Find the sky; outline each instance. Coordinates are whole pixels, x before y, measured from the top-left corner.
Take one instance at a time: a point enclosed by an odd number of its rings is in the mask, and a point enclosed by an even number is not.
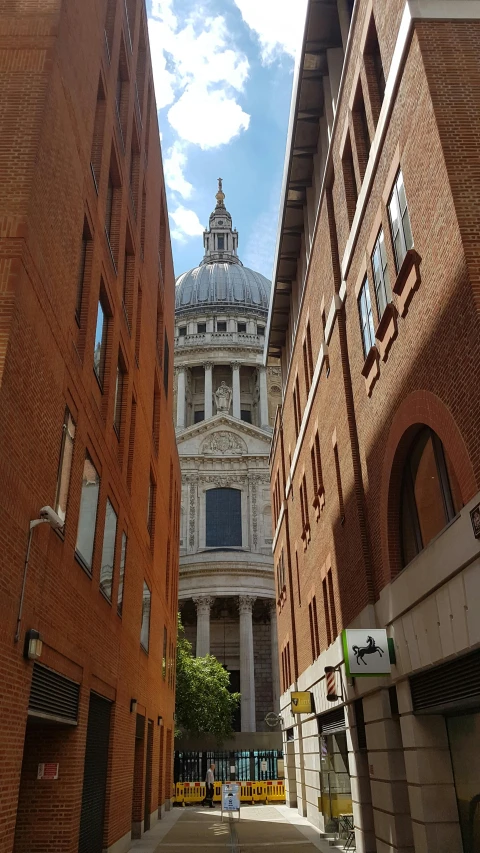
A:
[[[176,276],[199,264],[203,256],[203,231],[214,208],[218,177],[222,177],[226,206],[239,233],[239,257],[243,263],[271,279],[274,256],[295,54],[301,43],[306,0],[147,0],[151,52],[164,165],[175,271]]]

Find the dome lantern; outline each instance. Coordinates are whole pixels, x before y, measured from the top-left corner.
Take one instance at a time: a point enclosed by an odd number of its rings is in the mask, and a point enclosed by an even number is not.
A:
[[[236,229],[232,229],[232,219],[224,204],[225,197],[222,178],[218,178],[218,190],[216,194],[216,206],[209,218],[209,228],[204,233],[203,237],[205,252],[201,265],[219,262],[230,264],[242,264],[237,256],[238,240],[238,233]]]

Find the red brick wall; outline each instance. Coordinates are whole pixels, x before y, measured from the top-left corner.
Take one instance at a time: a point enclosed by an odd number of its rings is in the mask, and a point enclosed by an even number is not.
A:
[[[157,317],[173,348],[174,278],[166,209],[160,234],[161,204],[165,204],[162,167],[150,59],[141,100],[141,119],[135,117],[134,80],[141,26],[146,36],[145,7],[138,1],[130,53],[122,0],[118,0],[110,62],[103,42],[106,2],[66,0],[55,5],[4,3],[0,12],[0,42],[2,141],[0,152],[0,455],[1,507],[0,654],[3,688],[0,695],[0,852],[12,853],[17,799],[37,795],[28,761],[29,787],[20,782],[31,668],[22,658],[24,631],[34,626],[44,637],[43,662],[81,683],[82,703],[77,736],[68,735],[58,753],[72,780],[68,809],[57,811],[58,838],[50,849],[69,853],[77,850],[84,755],[74,761],[73,741],[84,742],[90,688],[114,701],[106,810],[105,844],[109,845],[131,830],[135,714],[130,714],[130,699],[135,697],[154,721],[161,714],[167,726],[173,724],[174,692],[162,678],[161,661],[164,624],[175,639],[175,614],[165,592],[165,559],[168,536],[172,542],[171,584],[176,583],[178,545],[169,508],[169,475],[173,465],[173,494],[177,496],[180,478],[172,417],[172,357],[167,397],[163,381],[163,339],[157,343]],[[75,418],[76,432],[64,537],[41,525],[33,536],[20,643],[13,644],[29,522],[44,504],[54,504],[63,417],[66,404]],[[91,578],[74,558],[85,449],[102,475]],[[107,496],[118,512],[117,549],[111,605],[99,592],[99,574]],[[112,263],[104,229],[109,162],[113,150],[122,187],[116,212],[117,272]],[[103,394],[93,373],[93,343],[101,281],[110,312]],[[142,217],[138,200],[136,218],[129,196],[129,157],[134,122],[140,142],[140,186],[146,186],[145,237],[143,257],[140,242]],[[115,86],[122,38],[130,76],[124,152],[115,115]],[[97,193],[90,167],[98,87],[101,78],[106,100],[101,164]],[[129,329],[122,308],[123,264],[127,222],[134,250],[132,310]],[[85,219],[93,239],[86,266],[80,329],[75,318],[81,236]],[[112,428],[118,349],[127,367],[120,438]],[[139,648],[144,578],[152,591],[149,655]],[[40,787],[37,794],[44,805],[29,816],[30,833],[23,825],[23,845],[33,850],[42,819],[51,819]],[[121,531],[128,533],[122,619],[116,609]],[[150,471],[157,486],[153,542],[145,524]],[[158,801],[160,727],[154,726],[152,804]],[[159,390],[160,447],[157,452],[153,435],[155,385]],[[142,288],[142,323],[138,333],[138,285]],[[127,482],[129,447],[133,450],[131,484]],[[135,434],[131,430],[132,400],[136,401]],[[159,246],[164,254],[163,271],[159,264]],[[40,743],[34,759],[46,752]],[[135,339],[139,339],[138,362],[135,356]]]
[[[438,432],[453,463],[464,503],[474,495],[480,485],[480,458],[477,427],[480,414],[478,341],[480,331],[478,315],[478,206],[480,187],[474,166],[480,158],[480,114],[478,109],[479,23],[421,22],[414,30],[346,278],[346,302],[337,317],[328,349],[329,375],[322,371],[288,498],[288,515],[280,528],[275,550],[275,564],[290,538],[292,589],[279,607],[279,648],[296,632],[300,672],[312,662],[309,621],[307,615],[308,601],[316,594],[322,650],[327,643],[321,584],[331,567],[338,632],[375,598],[398,568],[398,510],[392,509],[392,491],[398,496],[400,476],[391,473],[402,433],[413,423],[427,423]],[[302,413],[306,403],[301,340],[310,321],[313,355],[315,361],[323,336],[321,312],[324,305],[328,315],[334,292],[340,288],[338,260],[343,258],[350,232],[340,146],[346,123],[352,128],[351,107],[360,61],[360,41],[372,4],[359,0],[333,142],[333,161],[319,215],[288,379],[284,391],[283,424],[287,477],[296,442],[292,394],[298,370]],[[373,304],[374,290],[370,254],[381,221],[384,229],[391,286],[396,278],[385,196],[395,176],[395,163],[402,168],[421,280],[403,317],[399,298],[394,296],[397,332],[369,396],[366,390],[356,288],[367,270]],[[374,0],[373,7],[384,69],[388,75],[404,3]],[[313,488],[310,448],[318,427],[326,502],[318,517],[312,504]],[[304,549],[299,489],[304,472],[306,477],[310,519],[310,540]],[[278,441],[272,459],[272,494],[282,446]],[[369,104],[365,85],[366,114],[371,118],[379,109]],[[340,476],[344,507],[344,522],[341,518],[338,488]],[[332,447],[336,440],[338,471]],[[375,330],[380,322],[374,305]]]

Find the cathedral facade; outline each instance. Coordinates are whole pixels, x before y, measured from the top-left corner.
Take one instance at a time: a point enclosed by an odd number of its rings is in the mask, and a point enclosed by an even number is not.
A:
[[[261,753],[271,775],[276,775],[275,752],[281,748],[280,732],[265,725],[265,714],[278,709],[279,689],[275,590],[272,553],[272,529],[268,466],[273,422],[281,399],[280,370],[276,365],[263,366],[264,339],[271,283],[262,275],[243,266],[237,254],[238,236],[224,202],[221,180],[215,206],[204,234],[205,255],[199,266],[179,276],[176,287],[175,370],[176,431],[182,474],[179,603],[186,634],[197,657],[211,652],[229,671],[232,689],[241,692],[241,707],[235,721],[236,736],[225,748],[251,755],[242,772],[246,779],[255,772],[252,757]],[[214,744],[183,743],[181,749],[216,749]]]

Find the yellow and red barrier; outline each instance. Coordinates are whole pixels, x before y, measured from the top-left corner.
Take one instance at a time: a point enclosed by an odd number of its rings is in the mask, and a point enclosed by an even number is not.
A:
[[[258,803],[285,802],[285,795],[284,782],[280,780],[262,782],[252,781],[239,782],[240,788],[240,800],[244,803]],[[205,784],[198,782],[179,782],[175,784],[174,803],[181,805],[199,804],[205,799]],[[221,795],[222,783],[216,782],[214,786],[214,802],[221,802]]]

